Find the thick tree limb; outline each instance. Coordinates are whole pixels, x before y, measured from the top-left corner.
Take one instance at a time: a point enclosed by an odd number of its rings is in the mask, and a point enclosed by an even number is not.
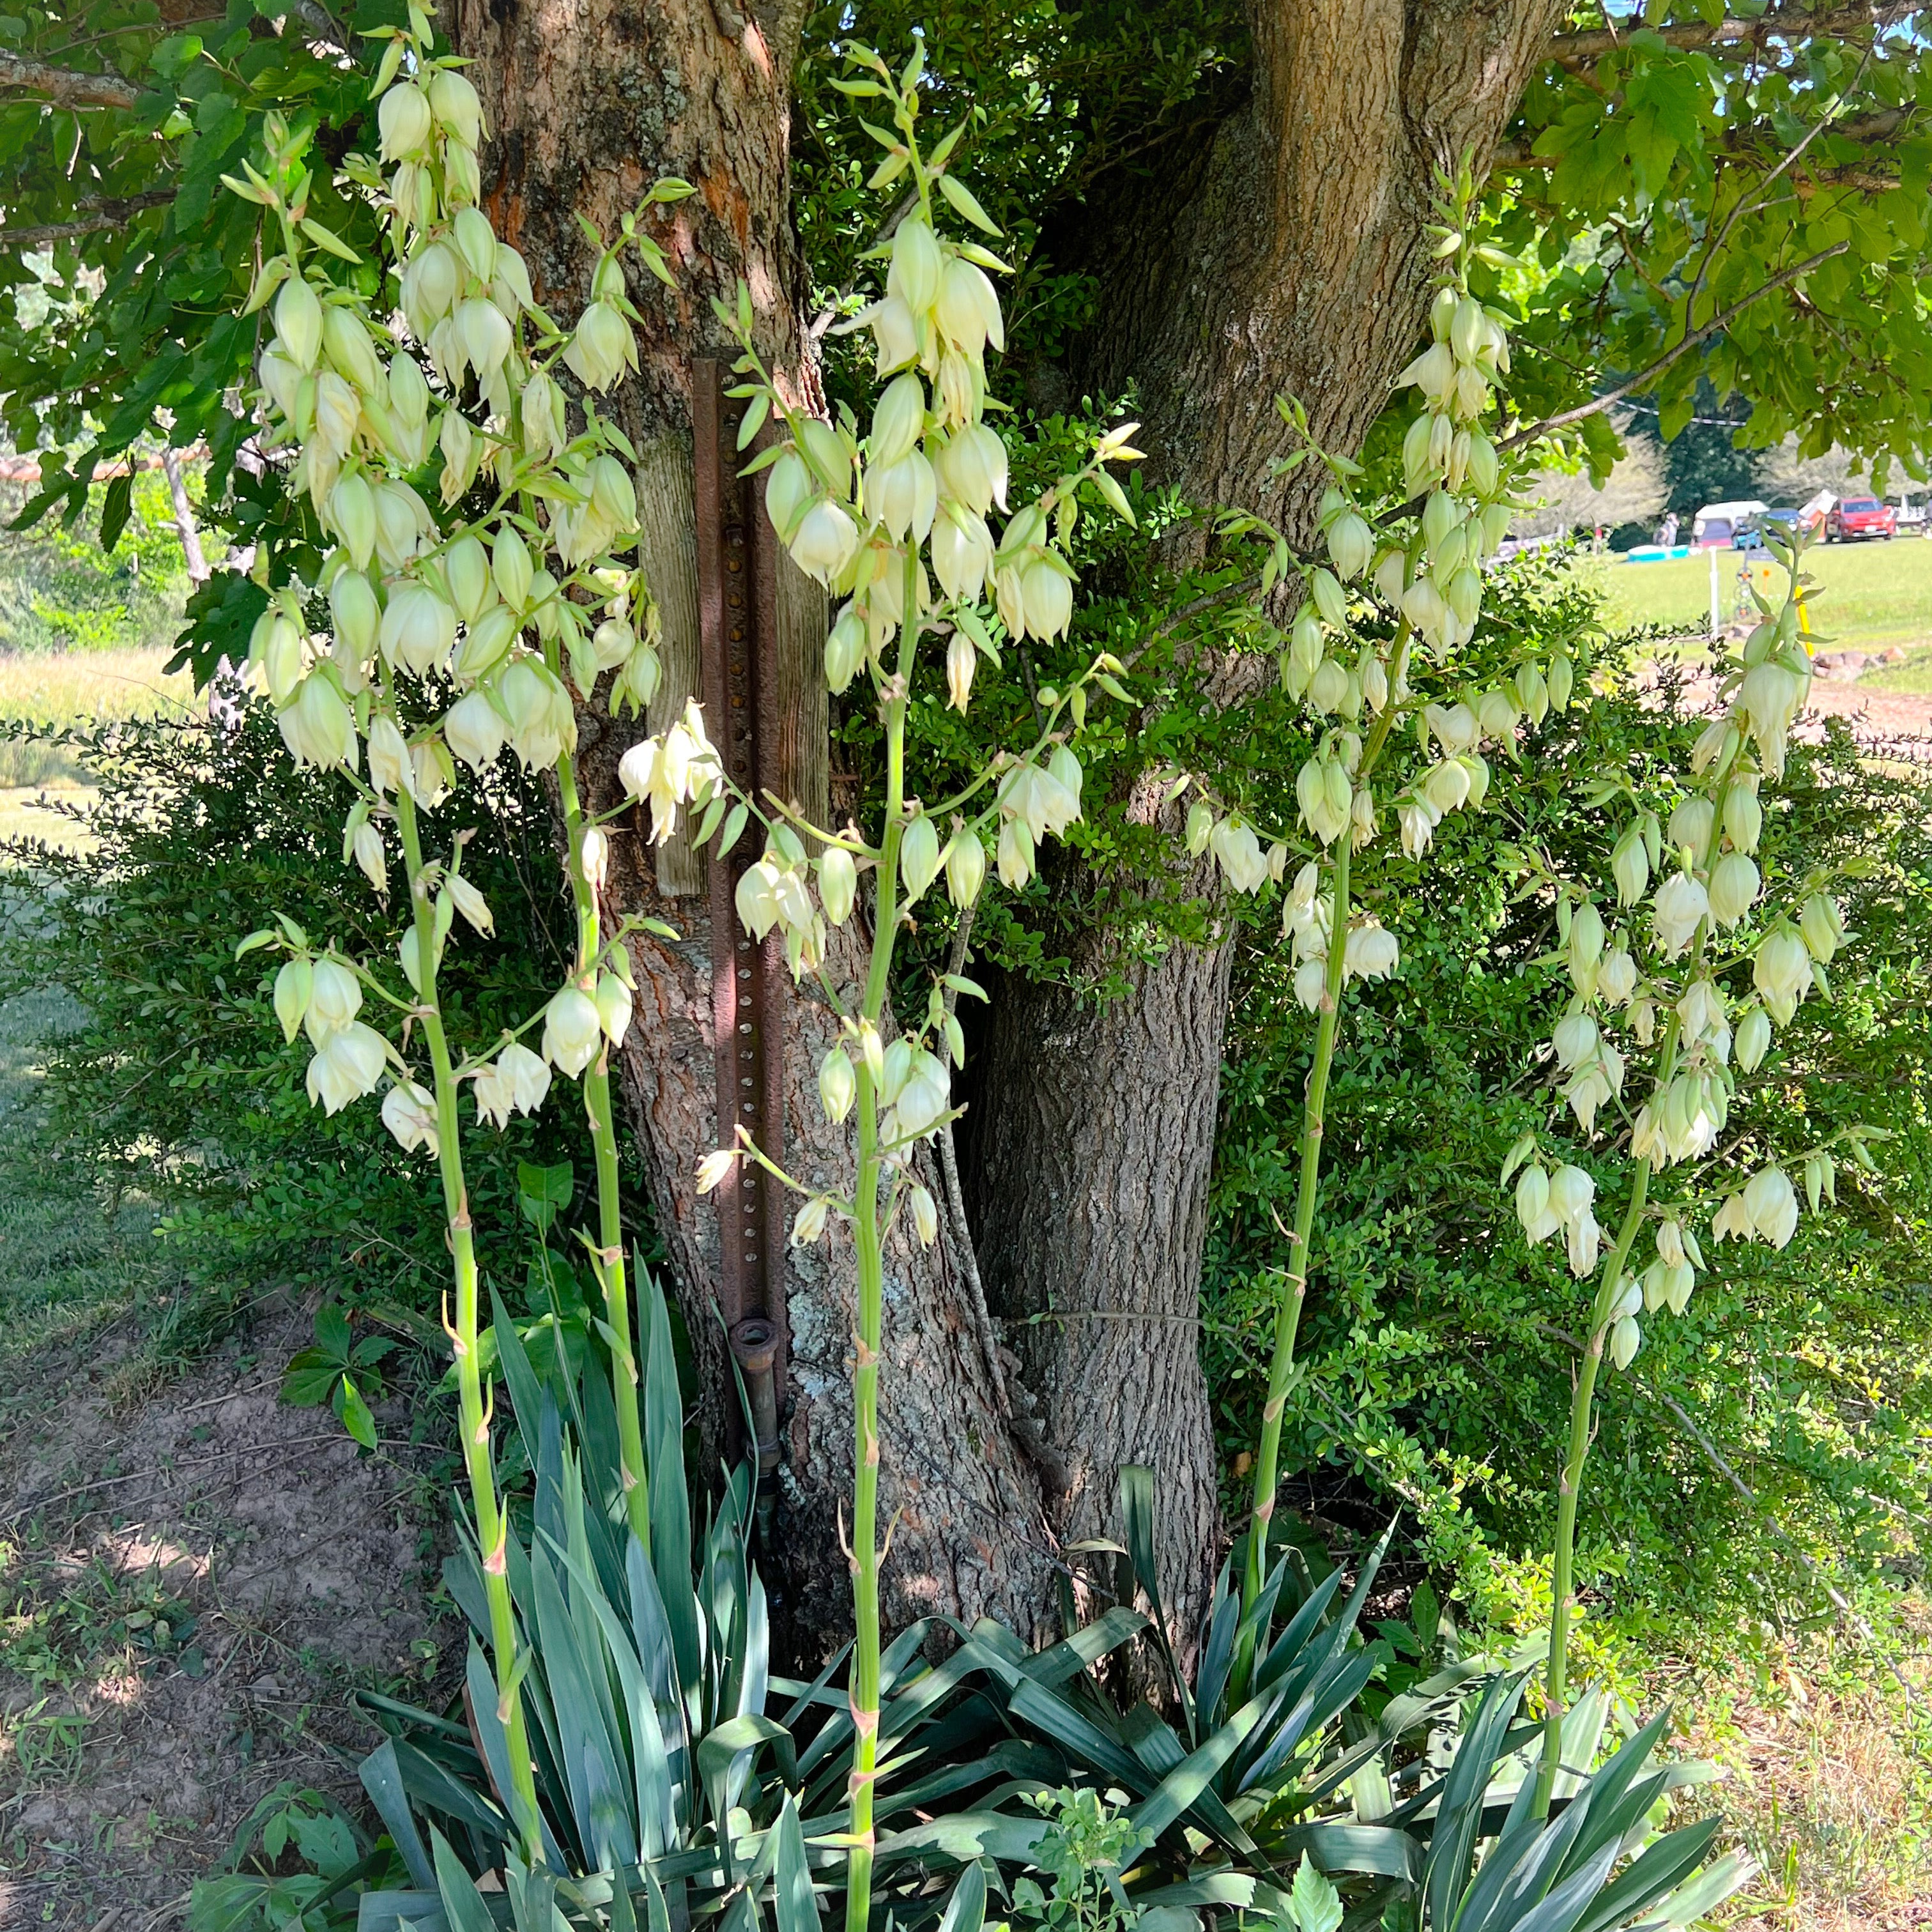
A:
[[[82,73],[51,68],[38,62],[0,52],[0,88],[37,92],[62,106],[131,109],[139,99],[139,91],[118,76]]]
[[[72,220],[31,226],[0,226],[0,248],[32,250],[100,230],[121,227],[143,210],[166,206],[174,200],[173,189],[148,190],[126,197],[104,197],[77,202]]]
[[[1688,332],[1658,360],[1622,383],[1586,404],[1552,416],[1516,431],[1498,446],[1504,452],[1612,407],[1647,386],[1691,349],[1723,331],[1744,310],[1765,295],[1800,278],[1826,260],[1849,251],[1850,242],[1844,240],[1771,277],[1756,290],[1714,315],[1703,326]]]
[[[1915,9],[1908,5],[1850,5],[1810,13],[1788,2],[1754,20],[1726,16],[1714,26],[1700,20],[1674,22],[1657,28],[1642,29],[1637,22],[1623,30],[1606,28],[1558,34],[1550,42],[1550,58],[1568,71],[1586,67],[1627,45],[1633,34],[1642,30],[1673,47],[1687,50],[1748,45],[1754,49],[1771,38],[1838,38],[1865,30],[1886,30]]]

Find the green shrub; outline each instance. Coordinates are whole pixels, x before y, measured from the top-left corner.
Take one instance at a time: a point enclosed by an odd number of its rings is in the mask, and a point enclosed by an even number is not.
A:
[[[1548,722],[1520,769],[1497,762],[1487,812],[1444,824],[1426,868],[1385,862],[1370,888],[1402,944],[1400,976],[1350,1005],[1326,1119],[1322,1239],[1308,1308],[1306,1369],[1289,1400],[1288,1436],[1318,1493],[1362,1486],[1412,1505],[1426,1554],[1450,1570],[1483,1616],[1547,1615],[1546,1564],[1503,1559],[1548,1546],[1552,1465],[1590,1288],[1524,1241],[1497,1177],[1505,1150],[1533,1123],[1569,1144],[1563,1157],[1594,1168],[1625,1130],[1613,1124],[1594,1154],[1555,1107],[1539,1064],[1551,1018],[1564,1004],[1550,908],[1512,899],[1507,847],[1533,840],[1571,874],[1599,874],[1610,830],[1580,799],[1579,774],[1614,766],[1657,785],[1700,727],[1616,676],[1590,701]],[[1834,1002],[1808,1001],[1754,1097],[1734,1111],[1726,1134],[1766,1160],[1791,1154],[1857,1122],[1882,1129],[1876,1174],[1840,1173],[1838,1210],[1805,1220],[1790,1249],[1717,1246],[1685,1318],[1652,1327],[1631,1370],[1607,1381],[1583,1525],[1581,1573],[1627,1630],[1778,1616],[1816,1594],[1812,1563],[1915,1573],[1932,1405],[1927,1360],[1932,1051],[1922,1022],[1931,982],[1932,838],[1922,774],[1872,759],[1837,724],[1822,743],[1794,748],[1785,792],[1766,820],[1763,861],[1773,881],[1852,859],[1864,874],[1838,886],[1853,939],[1834,966]],[[1270,1210],[1290,1195],[1312,1020],[1295,1004],[1280,949],[1264,939],[1243,948],[1224,1094],[1206,1289],[1210,1386],[1222,1392],[1219,1424],[1230,1452],[1250,1441],[1265,1379],[1265,1314],[1286,1249]]]
[[[20,851],[42,871],[47,942],[16,962],[15,976],[60,976],[87,1004],[88,1024],[55,1048],[48,1079],[54,1127],[74,1158],[93,1164],[114,1188],[136,1184],[159,1196],[199,1319],[216,1320],[273,1280],[382,1303],[442,1346],[434,1319],[447,1267],[436,1177],[352,1112],[328,1119],[304,1094],[305,1042],[284,1047],[268,997],[273,972],[255,955],[237,964],[235,946],[272,908],[370,953],[392,954],[406,908],[381,909],[340,850],[347,790],[296,776],[266,704],[249,703],[232,735],[164,722],[118,724],[80,736],[79,746],[102,788],[88,820],[97,846],[86,854]],[[441,823],[469,838],[464,867],[497,910],[496,935],[451,952],[448,998],[477,1036],[524,1018],[548,995],[571,924],[544,799],[506,767],[484,788],[467,776],[439,811]],[[514,1251],[484,1257],[498,1279],[520,1281],[525,1262],[515,1200],[518,1161],[587,1163],[580,1115],[556,1108],[497,1136],[481,1130],[472,1184],[480,1227],[504,1231]]]

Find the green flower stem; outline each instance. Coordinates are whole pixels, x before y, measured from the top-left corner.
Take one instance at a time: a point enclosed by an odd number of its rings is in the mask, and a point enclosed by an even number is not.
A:
[[[594,1148],[599,1223],[596,1274],[607,1303],[606,1340],[610,1351],[613,1395],[618,1420],[622,1484],[630,1528],[647,1552],[650,1548],[650,1501],[638,1394],[639,1378],[623,1246],[617,1149],[609,1067],[610,1048],[607,1040],[581,1078],[583,1095]],[[571,880],[578,924],[577,974],[592,992],[602,938],[596,890],[584,868],[584,818],[569,752],[559,757],[556,770],[563,808]],[[556,654],[554,644],[546,646],[547,658]]]
[[[508,1526],[496,1492],[490,1432],[478,1352],[478,1280],[460,1142],[458,1095],[437,993],[434,900],[427,890],[414,802],[406,790],[399,790],[396,806],[412,904],[422,1025],[430,1058],[436,1106],[438,1158],[456,1286],[455,1322],[450,1331],[458,1367],[460,1426],[490,1615],[492,1652],[513,1788],[509,1797],[529,1862],[540,1864],[543,1856],[540,1817],[519,1680],[516,1621],[504,1562]]]
[[[1558,1477],[1557,1522],[1552,1566],[1552,1613],[1546,1676],[1546,1712],[1544,1742],[1534,1803],[1535,1816],[1546,1817],[1560,1765],[1567,1682],[1567,1645],[1573,1615],[1575,1533],[1582,1476],[1589,1444],[1594,1390],[1611,1318],[1629,1254],[1642,1220],[1651,1166],[1647,1159],[1636,1163],[1628,1207],[1593,1304],[1590,1330],[1573,1392],[1567,1452]],[[1674,1048],[1676,1022],[1674,1016],[1666,1044],[1666,1060]]]
[[[1589,1445],[1594,1389],[1614,1307],[1632,1247],[1642,1222],[1652,1164],[1646,1157],[1635,1164],[1630,1199],[1592,1306],[1589,1332],[1573,1394],[1567,1450],[1558,1480],[1557,1522],[1552,1558],[1552,1612],[1546,1676],[1546,1711],[1544,1736],[1534,1804],[1537,1817],[1546,1816],[1560,1764],[1567,1680],[1567,1646],[1574,1614],[1575,1535],[1582,1474]],[[1673,1009],[1661,1043],[1654,1091],[1660,1093],[1675,1076],[1682,1020]],[[1708,916],[1697,928],[1686,968],[1686,980],[1695,980],[1702,968],[1712,926]],[[1735,749],[1720,762],[1706,788],[1715,804],[1736,755]],[[1712,829],[1702,857],[1702,869],[1708,877],[1721,830],[1719,814],[1714,811]]]
[[[1296,1340],[1306,1290],[1318,1190],[1324,1105],[1343,994],[1353,825],[1340,833],[1333,862],[1327,977],[1305,1101],[1295,1222],[1291,1238],[1290,1265],[1278,1293],[1268,1392],[1255,1462],[1252,1521],[1243,1581],[1242,1600],[1244,1612],[1257,1599],[1264,1577],[1267,1532],[1275,1508],[1282,1418],[1293,1377]],[[1358,784],[1366,785],[1400,710],[1394,697],[1406,668],[1412,635],[1406,622],[1398,631],[1390,660],[1390,695],[1364,746]],[[1250,1638],[1237,1664],[1237,1681],[1245,1685],[1252,1660]]]
[[[1352,825],[1339,833],[1332,872],[1327,975],[1305,1100],[1297,1203],[1288,1270],[1282,1276],[1278,1295],[1268,1391],[1255,1461],[1252,1508],[1243,1588],[1244,1606],[1252,1605],[1262,1587],[1268,1530],[1276,1504],[1282,1418],[1294,1373],[1296,1338],[1306,1292],[1320,1172],[1324,1108],[1344,986]]]
[[[883,1320],[883,1228],[880,1209],[880,1159],[877,1089],[863,1054],[856,1069],[858,1160],[854,1226],[857,1267],[857,1327],[854,1377],[854,1514],[850,1558],[854,1580],[855,1642],[850,1696],[854,1731],[854,1764],[849,1781],[850,1837],[845,1923],[848,1932],[867,1932],[874,1854],[873,1817],[880,1684],[878,1496],[879,1478],[878,1391]],[[876,1028],[884,1010],[897,924],[897,871],[904,823],[905,725],[909,688],[918,634],[916,552],[908,551],[898,662],[884,709],[886,761],[884,827],[876,885],[872,942],[862,1010],[864,1022]]]

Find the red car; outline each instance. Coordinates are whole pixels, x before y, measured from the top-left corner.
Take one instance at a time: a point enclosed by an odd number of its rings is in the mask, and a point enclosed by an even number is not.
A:
[[[1894,506],[1871,497],[1842,500],[1832,507],[1826,518],[1825,534],[1827,542],[1874,538],[1892,539],[1897,532],[1897,512]]]

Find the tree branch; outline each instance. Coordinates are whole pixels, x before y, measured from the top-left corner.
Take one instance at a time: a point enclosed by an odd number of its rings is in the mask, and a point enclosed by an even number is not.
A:
[[[82,73],[55,68],[8,53],[0,53],[0,88],[34,92],[45,95],[54,104],[64,106],[132,109],[139,100],[139,91],[118,76]]]
[[[173,189],[149,190],[126,197],[104,197],[77,202],[70,220],[25,227],[0,226],[0,249],[30,251],[98,231],[123,226],[137,214],[146,209],[167,206],[175,199]]]
[[[1586,403],[1516,430],[1498,445],[1500,450],[1507,451],[1612,407],[1649,385],[1689,350],[1725,329],[1740,312],[1765,295],[1802,277],[1828,260],[1849,251],[1849,240],[1840,242],[1770,278],[1756,290],[1717,314],[1702,327],[1689,332],[1654,363],[1612,389]]]
[[[1550,58],[1567,71],[1590,65],[1607,54],[1629,46],[1632,35],[1639,32],[1676,49],[1694,50],[1748,43],[1754,51],[1769,38],[1840,38],[1863,30],[1885,31],[1910,8],[1903,5],[1856,4],[1810,14],[1789,1],[1754,20],[1726,16],[1713,26],[1700,20],[1679,22],[1647,30],[1635,22],[1625,33],[1612,28],[1557,34],[1550,42]]]

